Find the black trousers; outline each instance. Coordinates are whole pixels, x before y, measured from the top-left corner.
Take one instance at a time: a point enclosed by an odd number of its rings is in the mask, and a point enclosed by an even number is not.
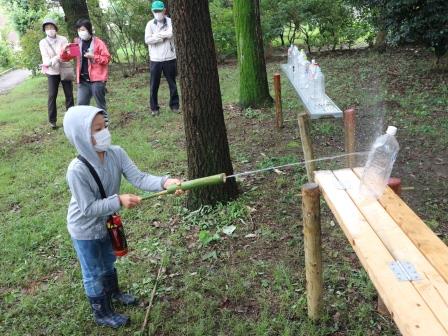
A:
[[[174,60],[159,62],[150,61],[150,109],[153,111],[158,111],[160,107],[158,103],[158,92],[160,84],[161,78],[162,73],[163,73],[168,83],[170,92],[170,100],[169,105],[171,109],[179,109],[179,98],[177,90],[175,78],[176,78],[176,60]]]
[[[48,91],[49,95],[48,98],[48,117],[50,123],[56,123],[57,119],[57,108],[56,101],[58,94],[59,84],[62,83],[62,85],[65,97],[65,103],[66,109],[70,108],[70,107],[74,106],[73,90],[73,86],[72,81],[61,81],[60,75],[47,75],[48,81]]]

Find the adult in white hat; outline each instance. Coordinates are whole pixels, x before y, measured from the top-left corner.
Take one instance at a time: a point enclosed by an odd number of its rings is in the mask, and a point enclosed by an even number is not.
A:
[[[39,46],[42,58],[42,72],[48,77],[48,114],[49,122],[52,128],[57,128],[57,106],[56,101],[58,94],[59,85],[61,82],[64,92],[66,109],[74,106],[73,91],[73,87],[72,80],[75,78],[65,74],[73,73],[73,69],[71,63],[63,62],[60,59],[59,55],[62,49],[68,42],[66,37],[58,35],[58,27],[55,20],[47,18],[42,22],[42,31],[47,35],[39,42]],[[63,72],[61,75],[61,68]]]

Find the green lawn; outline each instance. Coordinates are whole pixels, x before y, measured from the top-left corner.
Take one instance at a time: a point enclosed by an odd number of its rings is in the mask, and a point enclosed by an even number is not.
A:
[[[159,284],[148,328],[153,335],[399,335],[394,323],[376,313],[376,292],[327,207],[323,205],[324,278],[325,282],[323,318],[316,324],[306,318],[306,297],[299,192],[306,175],[302,167],[288,171],[286,175],[267,174],[249,177],[241,181],[242,197],[228,205],[188,212],[183,206],[183,198],[166,197],[146,202],[137,209],[122,211],[131,252],[117,263],[122,287],[140,296],[142,305],[118,310],[131,316],[131,326],[113,332],[94,324],[83,291],[79,266],[67,232],[65,220],[69,194],[65,180],[66,167],[76,154],[65,138],[62,129],[52,130],[47,127],[45,78],[37,77],[27,81],[6,95],[0,95],[0,212],[2,216],[0,231],[0,334],[5,335],[133,335],[139,331],[160,263],[164,260],[167,269]],[[377,130],[383,131],[388,123],[398,126],[401,150],[394,173],[402,177],[404,186],[413,187],[403,193],[403,197],[442,238],[446,239],[448,232],[446,165],[448,138],[448,93],[446,76],[431,73],[428,53],[403,50],[377,54],[369,51],[328,54],[318,58],[326,76],[328,93],[341,108],[358,106],[358,150],[366,149]],[[117,71],[108,83],[108,100],[113,142],[124,147],[140,168],[155,174],[169,174],[186,177],[186,157],[182,116],[171,113],[167,107],[168,88],[165,82],[160,89],[161,116],[153,119],[148,112],[148,74],[140,74],[124,80]],[[282,77],[285,129],[278,131],[273,128],[273,109],[239,111],[236,104],[238,97],[238,74],[235,66],[220,67],[221,88],[232,158],[236,172],[303,160],[295,117],[302,108],[286,79]],[[343,150],[341,120],[313,121],[312,132],[317,156],[340,154]],[[321,169],[339,167],[341,161],[319,163]],[[230,237],[222,233],[222,228],[233,224],[237,228]],[[139,192],[124,181],[122,192]],[[270,63],[269,82],[279,65]],[[63,94],[58,99],[59,111],[63,110]],[[216,232],[220,238],[209,241]]]

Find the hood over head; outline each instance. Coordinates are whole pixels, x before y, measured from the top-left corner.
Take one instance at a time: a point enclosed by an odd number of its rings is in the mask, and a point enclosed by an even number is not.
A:
[[[88,160],[93,166],[99,166],[101,163],[97,153],[94,148],[91,139],[91,128],[94,117],[99,113],[105,113],[102,109],[96,107],[80,105],[69,108],[64,117],[63,123],[64,133],[72,145],[74,145],[78,153]]]

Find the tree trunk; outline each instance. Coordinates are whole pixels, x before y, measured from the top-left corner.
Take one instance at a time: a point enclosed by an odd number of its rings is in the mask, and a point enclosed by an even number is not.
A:
[[[269,93],[264,53],[260,19],[259,0],[234,0],[233,9],[235,20],[235,26],[237,42],[238,62],[239,67],[240,97],[239,101],[242,107],[251,107],[272,106],[273,100]]]
[[[188,177],[192,179],[222,173],[229,175],[233,174],[233,169],[231,161],[223,112],[217,65],[217,61],[212,32],[208,1],[198,0],[171,0],[170,4],[177,54],[177,58],[180,77],[181,99],[184,121],[188,162]],[[235,198],[238,192],[235,180],[231,178],[221,185],[213,186],[191,191],[188,198],[188,207],[193,210],[204,204],[214,204],[218,202],[226,202]]]
[[[383,30],[379,30],[381,31],[378,31],[375,38],[374,49],[381,51],[383,51],[386,47],[386,40],[387,32]]]
[[[78,19],[83,18],[90,19],[87,5],[85,0],[59,0],[60,3],[64,11],[65,17],[65,21],[67,25],[67,29],[69,37],[69,40],[73,40],[76,35],[75,24]]]

